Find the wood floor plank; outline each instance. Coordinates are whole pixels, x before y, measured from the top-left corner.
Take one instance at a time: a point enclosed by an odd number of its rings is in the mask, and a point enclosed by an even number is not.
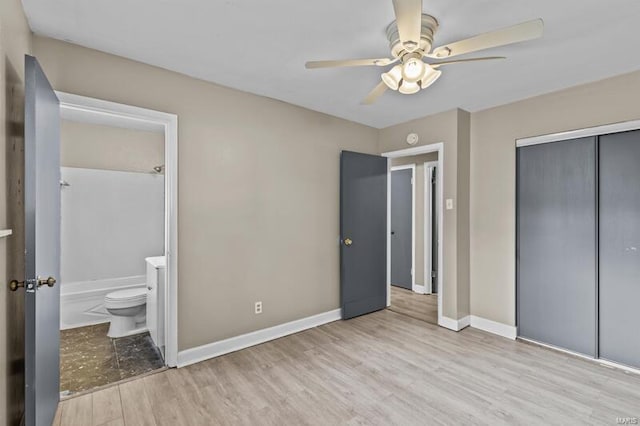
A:
[[[143,380],[139,379],[120,384],[119,388],[123,412],[124,423],[128,426],[157,426],[152,408],[149,400],[147,396]]]
[[[391,301],[390,310],[403,314],[410,317],[437,325],[438,321],[438,309],[437,294],[421,294],[402,288],[395,286],[391,286]]]
[[[640,417],[640,376],[530,344],[509,340],[472,328],[454,332],[390,310],[385,310],[346,321],[339,321],[180,369],[174,369],[119,385],[124,425],[278,425],[285,424],[308,425],[340,424],[355,425],[420,425],[605,424],[616,424],[616,417]],[[94,416],[100,415],[100,395],[87,404],[77,398],[61,403],[61,424],[91,424],[89,407],[94,406]]]
[[[112,387],[106,388],[93,393],[93,426],[99,426],[114,421],[123,419],[123,415],[119,389],[117,385]]]
[[[93,394],[89,393],[78,397],[72,398],[63,402],[61,420],[61,425],[68,426],[87,426],[93,424],[93,414],[92,416],[93,408]]]

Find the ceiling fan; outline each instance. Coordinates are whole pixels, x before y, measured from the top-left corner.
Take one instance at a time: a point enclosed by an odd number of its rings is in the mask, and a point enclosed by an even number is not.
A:
[[[400,62],[389,70],[381,74],[381,81],[361,103],[372,104],[388,89],[405,94],[413,94],[432,85],[443,73],[438,69],[444,65],[469,62],[502,59],[506,58],[497,56],[451,60],[443,60],[482,50],[534,39],[541,37],[544,25],[542,19],[536,19],[479,35],[432,49],[433,39],[439,25],[437,19],[430,15],[422,13],[422,0],[393,0],[394,9],[396,20],[388,26],[386,31],[392,58],[315,61],[306,62],[306,69],[359,66],[375,66],[384,67]],[[422,61],[424,57],[441,61],[429,63]]]

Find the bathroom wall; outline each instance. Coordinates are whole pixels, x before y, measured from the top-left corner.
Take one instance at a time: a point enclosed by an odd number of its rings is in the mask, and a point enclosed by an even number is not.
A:
[[[146,264],[144,258],[152,256],[158,256],[164,254],[164,175],[146,173],[62,167],[62,180],[70,186],[63,186],[61,193],[62,216],[61,235],[61,325],[63,329],[106,321],[106,313],[102,307],[102,302],[106,293],[117,289],[143,285],[145,281]]]
[[[67,167],[77,167],[91,169],[113,170],[148,173],[153,171],[153,167],[164,164],[164,133],[139,130],[65,120],[61,120],[61,165]]]
[[[408,157],[395,158],[391,160],[391,166],[395,166],[412,164],[416,164],[415,179],[415,246],[415,280],[417,285],[425,285],[424,262],[425,264],[424,252],[424,229],[425,224],[424,217],[424,195],[425,187],[424,183],[425,170],[424,163],[438,160],[437,152],[432,153]]]
[[[112,291],[144,285],[145,257],[162,255],[164,251],[164,175],[154,172],[153,167],[164,164],[164,133],[65,120],[61,121],[61,151],[62,179],[70,185],[62,187],[61,270],[61,328],[65,329],[108,321],[108,316],[103,306],[104,295]]]

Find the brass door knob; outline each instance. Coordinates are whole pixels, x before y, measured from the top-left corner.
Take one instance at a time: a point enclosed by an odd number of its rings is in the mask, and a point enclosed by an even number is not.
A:
[[[40,287],[44,285],[46,285],[50,287],[53,287],[57,281],[56,280],[54,277],[49,277],[45,279],[39,278],[38,279],[38,287]]]
[[[17,289],[25,286],[25,282],[23,281],[12,280],[9,284],[9,289],[14,292],[18,290]]]
[[[353,241],[349,238],[345,238],[343,241],[344,245],[348,247],[352,245],[353,243]]]

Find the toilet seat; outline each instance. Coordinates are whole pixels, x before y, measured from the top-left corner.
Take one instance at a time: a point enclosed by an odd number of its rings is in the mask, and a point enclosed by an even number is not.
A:
[[[104,301],[105,308],[110,309],[122,309],[142,305],[146,303],[147,293],[147,289],[144,287],[140,288],[126,289],[113,292],[106,295]]]

